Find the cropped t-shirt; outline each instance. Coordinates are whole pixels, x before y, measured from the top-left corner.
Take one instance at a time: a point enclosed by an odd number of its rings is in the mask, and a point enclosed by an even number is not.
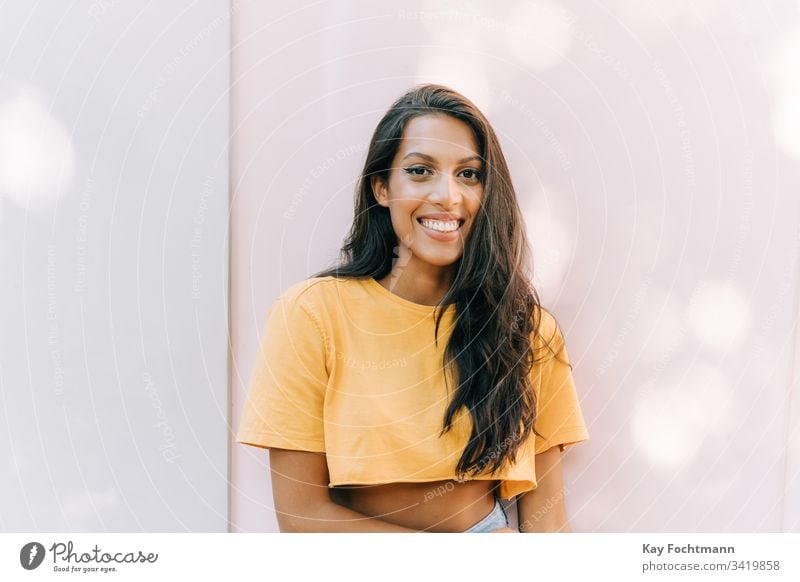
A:
[[[435,481],[456,479],[455,468],[469,438],[473,421],[463,406],[455,417],[452,428],[439,437],[445,412],[455,386],[451,375],[446,386],[442,358],[455,321],[455,305],[447,305],[439,329],[438,347],[434,341],[434,308],[402,299],[372,278],[315,277],[292,285],[269,307],[236,438],[237,442],[249,445],[326,453],[331,486]],[[514,465],[507,462],[498,472],[469,478],[500,480],[499,496],[506,499],[536,488],[535,455],[557,445],[564,447],[588,439],[562,335],[552,315],[542,308],[540,331],[534,343],[537,360],[531,370],[531,386],[537,397],[536,431],[543,436],[533,435],[520,445]]]

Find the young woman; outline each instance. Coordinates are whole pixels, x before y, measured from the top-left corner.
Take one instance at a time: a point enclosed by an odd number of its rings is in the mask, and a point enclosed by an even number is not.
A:
[[[269,449],[274,502],[281,531],[511,532],[504,507],[516,500],[520,531],[570,531],[564,508],[560,455],[564,447],[589,438],[575,391],[563,337],[552,315],[541,307],[527,271],[528,245],[518,203],[497,137],[484,115],[467,98],[441,85],[419,85],[398,99],[380,121],[372,138],[357,191],[354,221],[338,265],[290,287],[270,308],[236,441]]]

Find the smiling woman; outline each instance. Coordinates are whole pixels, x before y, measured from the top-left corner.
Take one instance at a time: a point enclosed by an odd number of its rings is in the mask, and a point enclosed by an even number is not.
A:
[[[377,202],[389,210],[395,234],[400,241],[414,241],[414,251],[404,248],[407,259],[404,270],[426,277],[433,285],[419,286],[415,283],[404,295],[414,297],[414,290],[431,291],[440,296],[439,280],[459,258],[463,251],[463,242],[468,235],[473,218],[477,214],[483,195],[481,161],[475,136],[468,125],[449,115],[425,115],[410,119],[405,128],[401,146],[395,156],[388,179],[379,175],[372,175],[371,185]],[[408,282],[410,277],[401,278],[399,273],[391,273],[392,280]]]
[[[561,330],[552,315],[541,306],[526,269],[528,243],[509,172],[495,133],[482,113],[462,95],[440,85],[421,85],[400,97],[383,117],[373,135],[357,191],[355,217],[338,265],[288,288],[269,311],[236,441],[269,449],[275,506],[281,531],[381,531],[510,532],[503,502],[517,504],[521,531],[569,531],[563,500],[560,453],[566,446],[588,439]]]

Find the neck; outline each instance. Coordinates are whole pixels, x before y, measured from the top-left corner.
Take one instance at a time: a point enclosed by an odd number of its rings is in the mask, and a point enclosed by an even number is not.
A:
[[[395,269],[378,282],[394,294],[402,298],[415,303],[432,306],[437,304],[451,288],[454,277],[453,269],[449,266],[445,267],[416,268],[411,262],[402,269]]]

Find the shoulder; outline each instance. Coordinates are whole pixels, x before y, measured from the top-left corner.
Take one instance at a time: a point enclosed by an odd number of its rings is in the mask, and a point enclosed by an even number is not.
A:
[[[543,307],[537,306],[534,311],[534,339],[533,343],[537,353],[541,356],[553,355],[559,352],[563,347],[565,342],[562,331],[555,317],[550,311]]]
[[[282,292],[277,301],[293,304],[313,302],[319,299],[321,295],[325,295],[329,291],[336,277],[312,277],[295,283],[291,285]]]
[[[356,278],[339,278],[332,276],[313,277],[294,283],[284,290],[274,304],[289,309],[302,309],[314,316],[320,316],[325,313],[329,313],[341,309],[354,295],[353,290],[362,284]]]

